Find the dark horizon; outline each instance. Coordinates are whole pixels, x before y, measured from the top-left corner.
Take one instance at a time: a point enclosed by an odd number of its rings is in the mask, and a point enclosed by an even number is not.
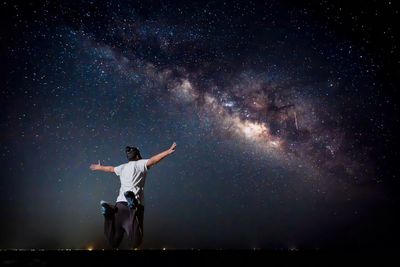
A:
[[[172,1],[81,1],[3,1],[0,38],[2,84],[0,108],[0,157],[3,163],[0,182],[0,249],[36,248],[107,249],[99,200],[116,201],[120,182],[115,174],[91,172],[88,165],[101,160],[102,164],[116,166],[125,162],[124,148],[128,145],[139,147],[143,159],[168,148],[175,141],[178,146],[174,154],[149,171],[145,185],[144,249],[322,249],[397,248],[400,236],[399,225],[398,127],[399,123],[397,90],[400,84],[399,31],[399,7],[392,1],[356,1],[349,3],[330,1],[193,1],[188,2]]]

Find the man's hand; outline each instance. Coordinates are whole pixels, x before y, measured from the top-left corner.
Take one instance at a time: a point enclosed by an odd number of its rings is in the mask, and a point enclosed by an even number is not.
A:
[[[174,142],[171,146],[168,151],[170,152],[170,154],[174,153],[176,148],[176,143]]]
[[[91,164],[90,167],[91,170],[100,170],[102,166],[101,167],[100,160],[98,160],[98,164]]]

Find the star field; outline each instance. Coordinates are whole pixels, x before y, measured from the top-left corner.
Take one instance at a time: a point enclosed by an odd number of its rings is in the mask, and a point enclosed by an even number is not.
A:
[[[2,21],[1,48],[2,52],[1,139],[0,157],[5,164],[0,180],[2,221],[0,246],[6,248],[105,248],[99,200],[115,201],[120,181],[112,174],[90,172],[88,166],[98,160],[104,165],[116,166],[125,162],[124,149],[126,145],[138,146],[145,159],[165,149],[174,141],[178,144],[176,153],[151,170],[146,181],[145,194],[146,198],[144,248],[289,248],[370,247],[392,245],[398,233],[394,229],[398,179],[392,160],[398,155],[394,142],[398,105],[393,95],[398,85],[399,45],[398,27],[394,22],[400,11],[393,1],[385,1],[357,6],[329,1],[294,2],[290,1],[200,1],[196,2],[132,1],[15,2],[3,1],[0,8],[9,14]]]

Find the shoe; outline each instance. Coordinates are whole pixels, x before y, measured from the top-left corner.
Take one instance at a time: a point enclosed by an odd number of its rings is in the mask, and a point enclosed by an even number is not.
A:
[[[107,216],[112,215],[114,211],[112,207],[105,201],[101,200],[100,203],[101,207],[101,211],[102,215]]]
[[[131,209],[135,208],[138,204],[138,202],[135,195],[132,191],[126,191],[124,194],[125,197],[127,201],[128,205],[129,208]]]

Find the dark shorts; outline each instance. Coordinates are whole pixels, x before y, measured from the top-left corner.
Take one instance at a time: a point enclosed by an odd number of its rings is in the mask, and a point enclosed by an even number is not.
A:
[[[143,224],[144,206],[140,205],[133,209],[129,209],[126,202],[117,202],[113,208],[114,211],[112,215],[105,216],[104,231],[106,238],[108,242],[112,248],[118,248],[121,243],[124,233],[126,233],[128,240],[128,245],[132,248],[136,248],[140,246],[142,242],[143,236]]]

